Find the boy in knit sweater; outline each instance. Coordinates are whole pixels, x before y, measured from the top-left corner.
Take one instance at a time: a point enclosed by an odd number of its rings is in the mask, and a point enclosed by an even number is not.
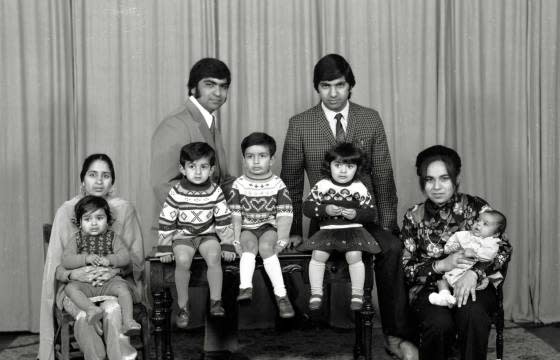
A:
[[[280,317],[285,318],[290,318],[294,316],[294,311],[288,297],[284,283],[280,264],[277,254],[281,252],[288,244],[293,215],[292,203],[287,189],[282,180],[271,172],[271,167],[276,149],[275,140],[267,134],[256,132],[244,138],[241,144],[243,158],[244,172],[233,184],[230,204],[236,249],[241,253],[240,266],[240,288],[237,300],[241,302],[249,302],[252,298],[252,279],[255,268],[255,258],[258,253],[262,257],[265,270],[272,283]]]
[[[235,256],[233,245],[233,232],[231,224],[231,214],[221,188],[210,180],[215,167],[215,152],[211,146],[203,142],[195,142],[183,146],[180,153],[180,164],[179,169],[181,174],[176,178],[180,181],[172,187],[163,205],[159,219],[159,245],[172,245],[173,255],[161,257],[161,262],[169,262],[175,259],[175,279],[179,311],[176,321],[177,328],[185,328],[189,325],[190,313],[188,307],[188,290],[190,278],[190,266],[197,249],[205,260],[207,265],[207,276],[210,292],[210,316],[225,316],[221,298],[223,277],[221,263],[221,256],[227,261],[233,260]],[[221,248],[217,236],[221,239]]]

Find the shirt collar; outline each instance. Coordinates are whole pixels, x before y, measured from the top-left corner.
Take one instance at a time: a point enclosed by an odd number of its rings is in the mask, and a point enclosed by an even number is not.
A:
[[[348,120],[349,108],[349,101],[347,101],[345,107],[340,111],[336,112],[329,109],[325,106],[323,102],[321,102],[321,106],[324,112],[326,117],[329,122],[336,122],[335,115],[339,113],[340,113],[344,116],[343,117],[342,121],[346,121]]]
[[[189,100],[196,106],[203,116],[208,128],[211,128],[214,118],[213,114],[209,112],[199,103],[195,97],[191,95],[190,97],[189,95]]]

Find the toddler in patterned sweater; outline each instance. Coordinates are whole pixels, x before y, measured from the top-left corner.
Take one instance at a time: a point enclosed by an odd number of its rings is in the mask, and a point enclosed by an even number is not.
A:
[[[281,252],[288,244],[293,215],[292,203],[287,189],[282,180],[271,172],[276,146],[275,140],[265,133],[255,132],[244,138],[241,144],[241,149],[243,157],[244,175],[240,176],[233,184],[230,202],[234,232],[234,243],[241,254],[240,265],[240,288],[237,300],[241,302],[249,302],[252,298],[252,278],[254,273],[257,253],[262,257],[265,271],[272,283],[280,318],[292,318],[295,314],[287,294],[282,275],[281,267],[277,254]]]
[[[111,267],[126,267],[130,262],[130,256],[122,241],[113,231],[108,228],[112,221],[112,217],[108,203],[104,198],[88,195],[78,201],[75,207],[75,215],[79,230],[76,234],[75,241],[70,241],[64,251],[62,263],[65,268],[69,270],[89,265]],[[89,298],[96,298],[100,301],[104,300],[103,296],[116,296],[122,312],[123,328],[123,333],[129,336],[139,333],[142,326],[133,319],[133,301],[131,293],[131,285],[119,276],[115,276],[101,286],[95,286],[90,283],[75,281],[70,281],[65,288],[65,293],[79,309],[85,312],[88,323],[94,326],[99,333],[102,329],[100,321],[104,311]]]
[[[233,245],[233,232],[231,224],[231,214],[221,188],[210,180],[215,167],[215,152],[211,146],[203,142],[195,142],[183,146],[180,153],[179,182],[172,187],[163,205],[159,219],[159,245],[172,245],[173,251],[173,256],[169,255],[161,258],[161,262],[169,262],[175,259],[175,279],[179,311],[176,321],[177,328],[187,328],[190,318],[190,313],[188,307],[188,292],[190,277],[190,266],[197,249],[207,264],[207,277],[210,293],[210,316],[225,316],[225,311],[221,301],[223,279],[221,263],[221,256],[227,261],[233,260],[235,256]],[[216,234],[221,240],[221,245],[217,238]]]

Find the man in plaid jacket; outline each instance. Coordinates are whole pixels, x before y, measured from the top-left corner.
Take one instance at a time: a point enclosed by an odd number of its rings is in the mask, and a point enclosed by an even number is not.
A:
[[[325,153],[339,141],[351,142],[365,153],[367,158],[363,173],[368,175],[361,179],[372,195],[376,209],[373,221],[367,228],[380,244],[383,253],[376,255],[375,270],[382,324],[387,342],[387,351],[401,358],[415,358],[415,347],[410,343],[401,339],[409,334],[406,317],[407,299],[403,271],[400,265],[401,244],[398,238],[392,234],[398,232],[397,217],[397,198],[389,150],[383,125],[377,110],[364,107],[349,101],[355,81],[351,67],[343,57],[337,54],[329,54],[320,59],[314,69],[314,86],[320,96],[321,102],[310,109],[294,116],[290,119],[283,151],[281,176],[289,191],[293,204],[294,215],[291,233],[291,241],[294,246],[302,242],[302,202],[305,171],[312,188],[322,177],[321,170]],[[318,230],[317,222],[311,221],[309,236]]]

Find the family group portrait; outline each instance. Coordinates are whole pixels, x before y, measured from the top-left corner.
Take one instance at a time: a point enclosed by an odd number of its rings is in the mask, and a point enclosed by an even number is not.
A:
[[[553,0],[455,1],[375,0],[168,0],[64,0],[32,1],[0,0],[0,104],[3,116],[2,197],[0,359],[68,360],[189,359],[230,360],[267,359],[392,359],[413,360],[560,359],[560,225],[560,124],[560,4]]]

